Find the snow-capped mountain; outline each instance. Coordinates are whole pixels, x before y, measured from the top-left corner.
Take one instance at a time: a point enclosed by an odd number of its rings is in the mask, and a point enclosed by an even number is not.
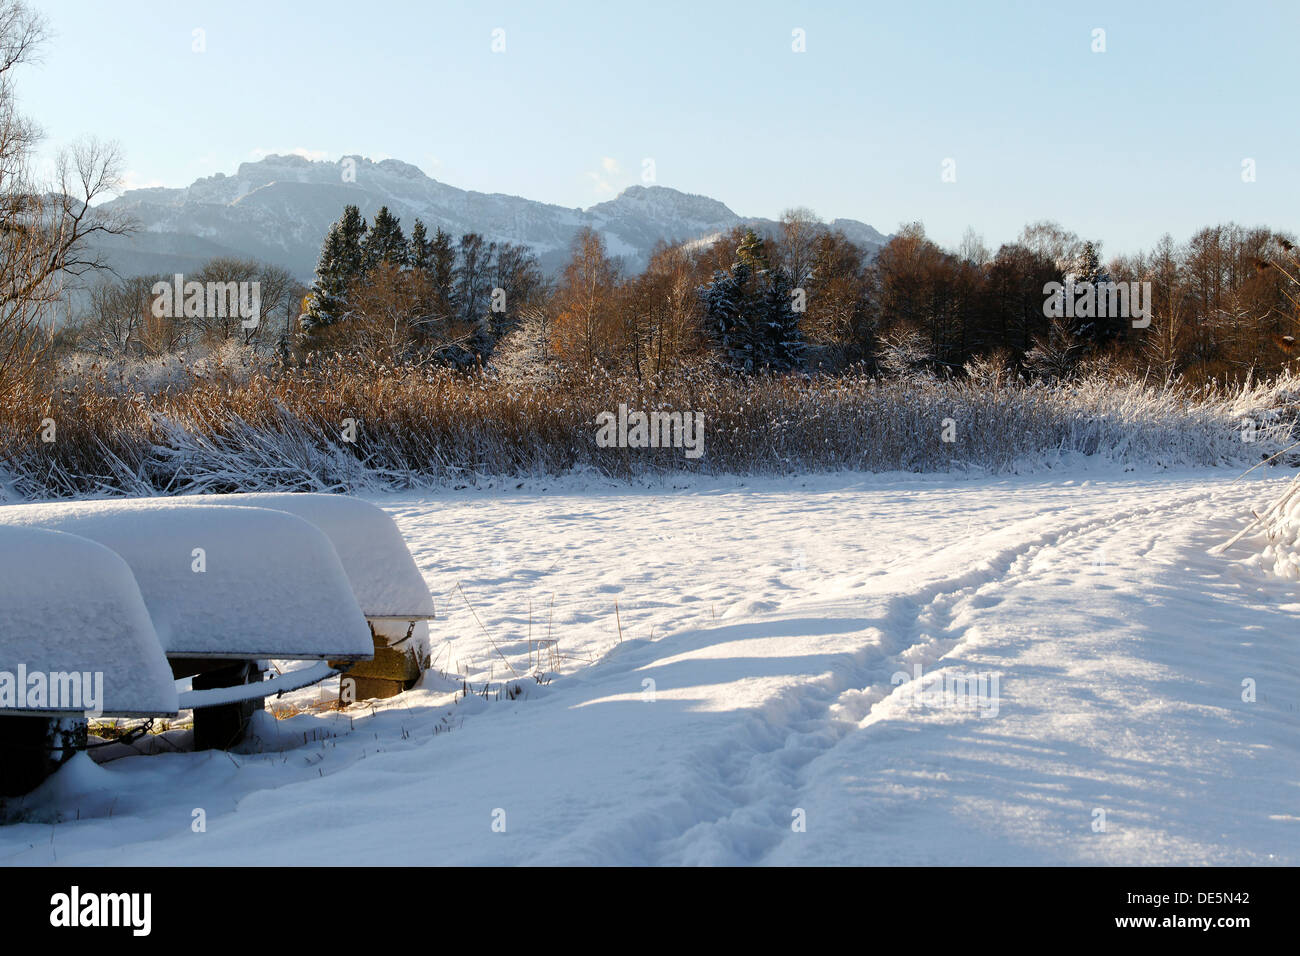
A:
[[[349,202],[368,218],[386,204],[408,231],[418,216],[432,233],[439,226],[455,237],[474,230],[492,241],[522,243],[534,248],[547,271],[557,271],[566,260],[572,236],[587,225],[604,234],[610,254],[623,257],[629,270],[643,267],[655,242],[707,238],[744,223],[760,229],[775,227],[774,221],[740,217],[720,201],[660,186],[632,186],[612,200],[581,210],[505,195],[462,190],[431,179],[415,166],[391,158],[375,163],[357,155],[336,162],[314,161],[292,155],[271,155],[260,161],[242,163],[233,177],[218,173],[183,188],[132,189],[107,205],[136,219],[139,228],[133,235],[106,240],[101,248],[117,271],[123,275],[184,272],[217,255],[251,256],[285,266],[305,282],[312,277],[323,236]],[[874,228],[856,220],[837,219],[831,224],[873,253],[888,239]]]

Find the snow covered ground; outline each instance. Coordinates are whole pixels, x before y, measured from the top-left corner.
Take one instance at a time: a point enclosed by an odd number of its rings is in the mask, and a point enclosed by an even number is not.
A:
[[[1279,493],[1290,476],[1203,471],[1176,474],[974,479],[945,476],[822,476],[790,480],[699,479],[675,488],[565,481],[375,498],[400,525],[437,601],[427,686],[381,704],[261,722],[257,753],[165,753],[95,764],[81,756],[17,808],[0,832],[0,864],[860,863],[879,864],[1300,863],[1300,597],[1258,535],[1220,556],[1207,553]],[[550,673],[542,684],[527,674],[539,658]],[[461,681],[488,695],[462,698]],[[329,691],[298,692],[300,704]]]

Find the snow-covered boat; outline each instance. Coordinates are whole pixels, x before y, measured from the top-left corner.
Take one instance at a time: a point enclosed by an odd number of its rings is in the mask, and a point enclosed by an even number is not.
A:
[[[341,495],[308,493],[258,493],[185,497],[169,500],[176,506],[262,508],[285,512],[306,520],[325,534],[336,550],[354,596],[372,630],[374,657],[351,667],[344,684],[343,693],[355,699],[392,696],[412,685],[419,676],[419,662],[428,647],[429,621],[435,617],[432,595],[395,522],[385,511],[366,501]]]
[[[170,668],[131,569],[117,553],[91,540],[63,532],[16,526],[0,526],[0,796],[25,792],[46,776],[66,753],[60,740],[61,720],[93,715],[128,716],[174,715],[178,710],[178,698]]]
[[[341,666],[374,656],[372,634],[329,537],[308,521],[280,510],[245,507],[216,507],[169,498],[15,505],[0,508],[0,527],[64,532],[98,544],[116,554],[128,568],[162,651],[157,662],[176,678],[192,678],[192,688],[170,710],[194,708],[195,747],[228,747],[243,738],[252,714],[266,696],[310,684],[338,672],[328,662]],[[264,682],[262,660],[273,659],[318,660],[318,665]],[[75,615],[84,595],[79,583],[68,580],[59,600]],[[7,637],[0,636],[0,648],[8,656]]]
[[[243,738],[251,715],[266,696],[306,686],[365,662],[349,686],[356,697],[383,696],[409,687],[435,611],[430,593],[393,520],[382,510],[358,499],[320,494],[251,494],[45,503],[0,507],[7,576],[0,613],[0,669],[11,661],[31,671],[61,668],[103,675],[105,714],[143,716],[195,710],[195,747],[228,746]],[[312,665],[263,681],[266,659],[315,661]],[[11,707],[0,736],[19,731],[18,715],[34,716],[29,700],[26,711]],[[59,709],[40,710],[41,733],[49,734]],[[177,696],[172,678],[192,678],[192,689]],[[4,676],[0,670],[0,705],[4,698]],[[93,708],[68,710],[75,716]]]

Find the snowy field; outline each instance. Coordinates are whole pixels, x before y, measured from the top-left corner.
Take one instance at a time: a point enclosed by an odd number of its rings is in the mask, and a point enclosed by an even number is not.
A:
[[[0,864],[1300,864],[1300,600],[1295,579],[1279,575],[1254,535],[1221,556],[1210,554],[1291,478],[1220,470],[1146,476],[1108,472],[1076,477],[826,476],[789,480],[694,480],[679,487],[564,481],[373,498],[397,519],[436,599],[431,668],[423,687],[386,702],[259,722],[260,739],[243,754],[168,752],[95,764],[83,754],[17,808],[0,832]],[[982,695],[963,701],[941,689],[969,675]],[[319,687],[295,695],[302,706],[330,692]]]

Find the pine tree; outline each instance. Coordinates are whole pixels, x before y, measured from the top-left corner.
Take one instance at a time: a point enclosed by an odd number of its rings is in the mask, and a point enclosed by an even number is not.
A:
[[[765,271],[769,268],[765,242],[752,230],[748,230],[737,248],[737,262],[744,265],[751,273],[757,273]]]
[[[753,372],[763,369],[784,371],[798,366],[803,346],[798,314],[793,310],[792,284],[784,269],[771,267],[764,240],[751,230],[742,237],[730,272],[716,271],[711,282],[699,290],[707,330],[727,364],[740,371]]]
[[[733,335],[737,348],[733,364],[747,372],[753,372],[768,365],[766,315],[768,308],[765,294],[770,272],[765,243],[753,230],[748,230],[738,246],[732,273],[738,295],[737,327]]]
[[[346,205],[342,218],[338,222],[341,245],[339,261],[341,270],[352,280],[360,277],[363,271],[363,259],[362,248],[367,229],[366,222],[355,205]]]
[[[777,371],[786,371],[797,367],[803,350],[802,334],[799,325],[799,314],[794,311],[792,291],[793,287],[788,275],[783,268],[774,268],[767,271],[768,279],[759,314],[762,333],[758,340],[758,353],[756,357],[765,366]]]
[[[456,253],[451,236],[439,227],[432,242],[430,255],[431,265],[431,276],[435,298],[444,316],[451,316],[456,310],[456,302],[454,288],[454,279],[456,272]]]
[[[418,271],[429,273],[432,262],[432,248],[428,240],[426,228],[422,222],[417,218],[414,223],[408,249],[407,261],[410,267]]]
[[[698,290],[705,314],[705,329],[726,362],[735,367],[744,367],[744,344],[741,340],[740,319],[740,306],[741,290],[733,273],[717,270],[714,274],[710,283]]]
[[[1112,281],[1110,275],[1102,264],[1094,242],[1086,241],[1066,276],[1067,290],[1073,286],[1080,288],[1090,287],[1092,291],[1093,312],[1092,316],[1077,316],[1069,329],[1081,348],[1088,351],[1094,350],[1122,336],[1126,320],[1125,316],[1105,314],[1108,299],[1098,285]]]
[[[1090,241],[1086,241],[1076,261],[1073,273],[1076,282],[1084,282],[1095,283],[1102,278],[1103,272],[1095,245]]]
[[[301,321],[302,330],[309,335],[324,327],[334,324],[346,315],[348,289],[350,278],[347,273],[345,258],[345,243],[340,224],[336,222],[330,226],[323,244],[316,271],[316,276]]]
[[[406,265],[408,250],[407,243],[400,227],[400,220],[391,214],[386,206],[382,206],[376,214],[371,228],[362,243],[362,262],[363,270],[368,272],[383,261],[400,268]]]

